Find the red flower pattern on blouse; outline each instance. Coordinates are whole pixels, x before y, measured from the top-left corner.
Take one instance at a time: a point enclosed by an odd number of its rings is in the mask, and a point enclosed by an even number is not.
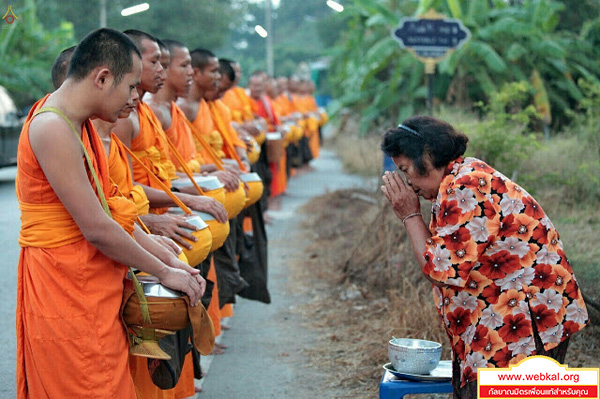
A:
[[[459,158],[448,165],[432,210],[430,229],[432,236],[426,244],[424,273],[445,285],[444,288],[434,288],[435,302],[451,342],[456,359],[460,361],[462,385],[475,380],[478,367],[505,367],[535,353],[533,338],[534,324],[547,351],[587,325],[589,319],[576,279],[565,255],[559,235],[539,204],[522,188],[480,160],[473,158]]]

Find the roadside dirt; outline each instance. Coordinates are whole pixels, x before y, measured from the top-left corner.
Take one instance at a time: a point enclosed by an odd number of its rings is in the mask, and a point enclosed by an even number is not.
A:
[[[450,359],[449,346],[433,303],[430,284],[425,281],[415,264],[403,229],[378,192],[351,189],[336,191],[313,199],[299,211],[306,215],[302,233],[310,243],[305,250],[305,256],[292,265],[293,280],[303,282],[294,286],[298,293],[308,294],[313,299],[295,310],[306,318],[310,326],[317,331],[318,342],[304,351],[313,366],[327,376],[327,383],[342,390],[342,397],[353,398],[377,397],[378,385],[382,375],[382,365],[388,362],[387,342],[392,336],[421,338],[442,342],[444,349],[442,359]],[[572,339],[566,361],[570,367],[598,367],[600,363],[600,325],[590,325]],[[427,215],[427,204],[423,204],[423,212]]]

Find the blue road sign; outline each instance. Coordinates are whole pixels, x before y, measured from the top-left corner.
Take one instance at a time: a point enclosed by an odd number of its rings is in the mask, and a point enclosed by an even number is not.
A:
[[[428,58],[443,58],[448,51],[460,48],[470,37],[470,31],[457,19],[445,18],[441,19],[411,18],[402,18],[399,27],[393,30],[392,36],[400,43],[401,47],[409,49],[413,51],[417,57]]]

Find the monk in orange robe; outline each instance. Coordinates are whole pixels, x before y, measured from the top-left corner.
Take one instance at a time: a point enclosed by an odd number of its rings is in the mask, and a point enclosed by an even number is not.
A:
[[[94,119],[93,123],[95,127],[108,155],[108,166],[110,179],[118,188],[119,193],[134,202],[138,210],[138,216],[142,216],[148,213],[148,199],[146,195],[146,191],[153,193],[155,189],[138,185],[133,186],[129,161],[123,143],[110,131],[116,124],[98,119]],[[176,399],[188,397],[193,393],[193,368],[191,360],[188,360],[186,371],[174,389],[161,390],[152,382],[147,365],[148,359],[135,356],[130,356],[130,370],[133,377],[136,393],[139,398],[166,399]],[[68,64],[74,48],[70,48],[62,52],[55,62],[52,69],[53,82],[56,90],[62,85]],[[152,238],[176,256],[182,251],[170,238],[160,235],[153,235]],[[137,102],[126,107],[121,113],[119,119],[127,118],[136,107]],[[171,215],[154,215],[158,219],[171,217]],[[226,212],[222,209],[221,219],[226,220]],[[162,197],[171,198],[161,191]],[[192,247],[187,242],[183,241],[186,247]],[[152,194],[156,202],[157,194]],[[186,194],[179,194],[180,198]]]
[[[116,135],[110,133],[115,124],[97,119],[92,122],[98,129],[99,135],[105,146],[108,156],[109,175],[112,181],[119,188],[119,192],[134,201],[138,207],[138,215],[146,215],[149,202],[144,190],[151,192],[156,199],[157,195],[151,187],[143,187],[139,185],[133,185],[129,161],[123,144]],[[145,357],[130,356],[130,371],[134,381],[135,389],[138,398],[151,399],[177,399],[190,397],[195,394],[193,365],[190,352],[186,357],[183,369],[177,384],[173,389],[163,390],[156,386],[151,379],[148,368],[148,361]],[[176,255],[182,250],[169,238],[155,235],[153,239],[170,250]],[[129,106],[121,113],[120,118],[127,118],[136,106]],[[226,213],[222,205],[217,203],[222,210],[221,219],[226,222]],[[169,218],[173,215],[154,215],[159,219]],[[165,197],[165,193],[160,190],[159,194]],[[185,245],[189,248],[189,244],[184,241]],[[180,198],[186,194],[179,194]],[[207,197],[209,201],[216,201]],[[172,202],[169,198],[168,202]]]
[[[250,287],[238,294],[245,298],[260,301],[264,303],[270,303],[270,295],[267,288],[268,266],[268,240],[266,232],[264,211],[267,204],[267,196],[264,189],[262,198],[251,206],[244,209],[237,219],[239,235],[245,234],[245,239],[251,238],[253,244],[250,250],[245,245],[238,247],[238,255],[241,260],[251,259],[251,264],[247,266],[242,262],[240,268],[243,277],[248,276],[247,281]],[[235,66],[233,61],[225,59],[219,59],[219,71],[221,75],[218,87],[219,92],[222,96],[231,91],[233,86],[239,81],[240,68]],[[223,110],[214,118],[218,125],[228,124],[230,132],[234,128],[241,137],[250,137],[251,133],[237,130],[243,126],[236,126],[229,115],[234,114]],[[268,168],[266,157],[261,155],[251,166],[251,171],[257,173],[263,181],[264,188],[264,176]],[[211,102],[216,105],[226,105],[225,101],[217,99]],[[222,312],[222,317],[226,317],[231,313]],[[246,96],[251,106],[252,100]],[[223,311],[228,309],[224,306]]]
[[[190,93],[187,97],[178,99],[178,104],[184,112],[188,120],[192,122],[197,149],[206,157],[212,156],[201,144],[197,135],[212,143],[214,150],[223,152],[219,156],[233,158],[237,156],[247,162],[247,158],[245,154],[245,143],[241,141],[231,127],[231,117],[226,115],[230,112],[224,104],[213,104],[212,101],[218,92],[218,85],[220,76],[218,60],[212,52],[204,49],[195,49],[191,53],[193,71],[193,81]],[[221,249],[217,250],[214,255],[216,272],[219,289],[219,304],[222,310],[227,304],[235,302],[235,295],[248,285],[239,275],[239,267],[236,257],[236,238],[237,224],[236,220],[230,220],[230,235]],[[225,164],[228,172],[235,176],[236,184],[239,185],[239,175],[241,171],[238,165]],[[245,163],[244,169],[249,168],[249,163]],[[222,113],[227,114],[218,120]],[[219,113],[219,117],[214,117],[215,113]]]
[[[151,96],[148,100],[148,105],[152,108],[164,131],[175,147],[182,160],[191,172],[200,173],[200,163],[196,156],[196,150],[191,131],[185,122],[185,116],[174,101],[179,97],[188,95],[191,86],[192,76],[191,58],[188,51],[177,48],[171,54],[167,77],[161,90]],[[184,172],[183,168],[175,154],[171,154],[171,160],[176,166],[179,171]]]
[[[163,184],[170,188],[172,178],[177,178],[175,167],[169,157],[169,149],[164,137],[160,123],[149,106],[144,102],[140,100],[128,118],[119,119],[113,130],[122,142],[127,146],[132,149],[135,154],[154,175],[158,177]],[[140,164],[136,162],[132,163],[134,181],[142,186],[149,200],[151,213],[140,217],[151,232],[171,238],[179,244],[190,249],[190,245],[185,239],[195,241],[195,237],[189,233],[196,228],[186,222],[184,217],[178,215],[164,214],[166,207],[175,205],[171,199],[161,190],[160,186]],[[135,30],[124,31],[136,44],[142,53],[143,72],[140,84],[137,88],[140,99],[147,93],[155,93],[163,86],[166,75],[165,70],[170,61],[168,51],[161,52],[156,38],[146,33]],[[174,194],[187,206],[193,210],[210,213],[221,222],[227,221],[224,210],[221,206],[210,198],[196,195],[190,195],[183,193]]]
[[[280,121],[275,112],[271,100],[265,93],[267,75],[260,73],[255,73],[250,78],[248,86],[250,90],[250,95],[253,101],[253,112],[266,120],[268,125],[268,130],[272,132],[279,131],[284,136],[285,132],[280,129]],[[287,185],[286,165],[285,152],[278,162],[270,162],[269,167],[272,174],[272,178],[270,186],[270,197],[276,197],[284,193]]]
[[[219,59],[219,70],[221,77],[219,85],[220,92],[223,92],[221,99],[226,106],[230,109],[232,117],[232,126],[239,132],[245,132],[253,138],[254,142],[247,143],[250,148],[248,151],[248,156],[252,164],[251,169],[259,175],[263,182],[264,186],[263,195],[260,200],[263,214],[267,209],[270,185],[272,178],[266,156],[267,150],[265,142],[266,141],[267,123],[264,118],[260,117],[253,112],[254,106],[254,102],[244,88],[239,86],[242,73],[240,64],[234,61],[223,59]],[[245,224],[244,230],[251,230],[251,228]],[[252,148],[256,145],[258,149]]]
[[[221,99],[225,105],[229,108],[232,114],[232,124],[236,130],[241,130],[246,132],[254,138],[260,147],[265,141],[266,127],[266,121],[253,113],[253,101],[247,93],[245,89],[238,85],[242,75],[241,66],[236,62],[220,58],[219,63],[221,77],[220,88],[222,92]]]
[[[306,90],[308,81],[295,78],[289,80],[289,89],[291,96],[292,103],[297,110],[303,114],[305,127],[305,134],[309,141],[309,145],[313,158],[317,158],[319,154],[320,143],[319,130],[319,122],[320,116],[318,113],[318,108],[312,95],[308,95]]]
[[[105,150],[89,118],[93,116],[113,122],[125,106],[133,102],[141,71],[141,54],[127,37],[111,29],[101,29],[86,36],[75,50],[66,82],[60,89],[35,104],[23,128],[19,145],[16,187],[23,222],[19,242],[22,247],[17,284],[17,399],[85,397],[91,392],[102,398],[136,398],[127,366],[128,348],[126,334],[119,316],[119,311],[127,265],[157,276],[165,286],[186,292],[194,304],[198,303],[203,291],[204,281],[193,269],[174,263],[169,267],[133,240],[135,205],[115,193],[109,181]],[[141,235],[138,242],[147,244]],[[43,114],[34,113],[44,108]]]
[[[184,97],[188,96],[193,73],[189,51],[183,44],[167,39],[164,43],[171,55],[170,62],[164,87],[149,99],[148,104],[152,107],[167,135],[176,148],[182,159],[193,172],[200,172],[200,162],[204,163],[210,159],[209,155],[198,156],[191,129],[188,124],[186,116],[175,102],[178,97]],[[218,273],[213,294],[217,294],[211,301],[208,311],[209,315],[213,321],[213,325],[217,326],[216,330],[220,331],[220,323],[214,312],[216,301],[223,285],[229,290],[233,287],[238,290],[247,285],[239,275],[239,267],[230,267],[222,270],[231,277],[227,280],[219,279]],[[226,257],[230,259],[228,248],[232,240],[231,232],[224,246],[216,250],[214,254],[206,261],[209,266],[209,273],[217,267],[213,262],[215,257],[220,258],[224,252]],[[234,183],[236,191],[239,186],[238,180],[232,173],[220,177],[225,177],[226,189],[231,190]],[[193,369],[189,369],[193,362],[187,361],[182,372],[182,378],[187,378],[191,375],[193,384]],[[199,166],[195,171],[195,164]],[[237,281],[237,288],[233,283]]]

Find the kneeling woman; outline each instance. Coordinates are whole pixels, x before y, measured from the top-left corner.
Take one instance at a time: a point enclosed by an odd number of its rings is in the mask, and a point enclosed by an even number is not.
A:
[[[545,355],[563,363],[570,336],[588,324],[588,315],[579,287],[565,253],[558,232],[535,199],[522,188],[479,159],[463,157],[469,139],[447,123],[428,116],[414,116],[385,133],[381,147],[384,153],[392,158],[400,173],[385,172],[382,191],[391,204],[396,215],[405,225],[418,263],[426,277],[434,286],[434,300],[452,344],[454,398],[477,398],[477,368],[506,367],[532,355]],[[427,228],[420,212],[419,196],[433,202],[431,222]]]

